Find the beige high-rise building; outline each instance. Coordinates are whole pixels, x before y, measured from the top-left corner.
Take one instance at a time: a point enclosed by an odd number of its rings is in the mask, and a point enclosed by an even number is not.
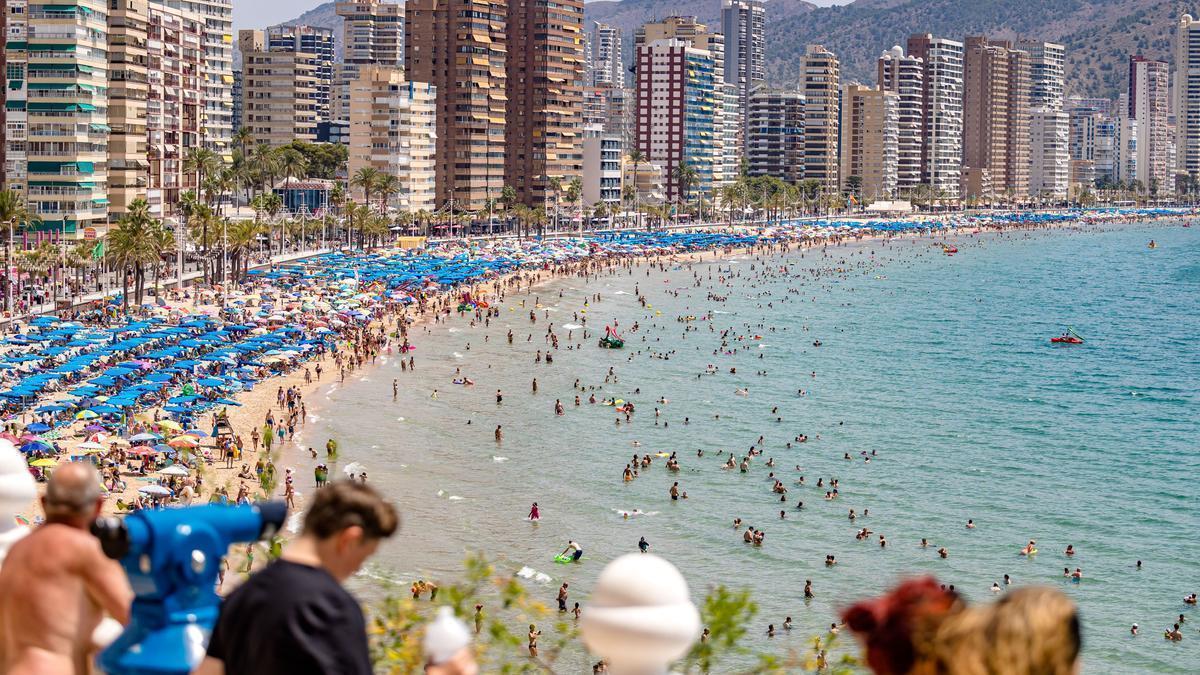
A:
[[[243,56],[243,113],[242,127],[248,128],[256,142],[277,146],[290,143],[294,140],[315,141],[317,124],[321,119],[321,106],[319,102],[321,78],[318,54],[298,49],[271,49],[267,33],[261,30],[241,30],[239,34],[239,48]]]
[[[840,112],[841,143],[840,160],[840,186],[842,190],[850,192],[863,204],[895,197],[897,192],[897,161],[899,149],[899,95],[894,92],[855,84],[847,84],[842,89]],[[860,187],[854,188],[850,177],[856,177],[861,183]]]
[[[558,179],[564,189],[575,178],[583,178],[582,108],[584,63],[583,0],[558,0],[553,3],[534,2],[530,0],[509,0],[507,4],[507,42],[505,92],[507,98],[505,114],[505,182],[515,188],[519,201],[530,206],[545,206],[562,201],[562,193],[554,193],[551,180]]]
[[[182,192],[196,189],[196,174],[184,171],[183,160],[188,150],[203,144],[203,110],[204,18],[193,10],[142,0],[114,0],[110,7],[109,67],[110,71],[109,141],[110,213],[113,220],[123,214],[134,199],[145,198],[153,215],[170,221],[179,217],[178,208]]]
[[[109,31],[108,51],[109,87],[108,124],[110,131],[108,139],[109,179],[108,193],[110,216],[114,222],[127,212],[130,202],[147,196],[149,169],[147,139],[147,101],[149,88],[147,71],[148,63],[147,42],[150,4],[145,0],[110,0],[108,21]]]
[[[422,210],[431,211],[436,209],[435,188],[436,89],[427,83],[406,81],[400,68],[361,66],[358,77],[350,83],[350,140],[348,169],[351,176],[367,166],[399,179],[400,192],[392,197],[391,207],[411,213]]]
[[[346,122],[349,118],[349,94],[350,82],[358,76],[359,67],[366,65],[400,68],[404,65],[403,31],[404,27],[404,5],[380,0],[351,0],[336,3],[336,12],[343,20],[342,42],[343,50],[343,61],[334,75],[331,119]]]
[[[964,198],[994,202],[1007,196],[1011,198],[1024,197],[1029,193],[1030,147],[1030,98],[1029,54],[1013,48],[1010,42],[989,40],[985,37],[968,37],[965,41],[964,66],[963,138],[962,182]]]
[[[480,2],[469,0],[410,0],[405,8],[405,73],[408,78],[433,85],[437,92],[436,191],[438,209],[453,206],[455,211],[484,209],[488,199],[499,199],[505,183],[506,74],[507,32],[507,3],[503,0]]]
[[[805,97],[805,120],[804,141],[805,147],[804,178],[818,180],[825,191],[832,192],[839,188],[839,126],[840,106],[839,102],[840,64],[835,55],[820,45],[808,45],[802,61],[802,92]]]

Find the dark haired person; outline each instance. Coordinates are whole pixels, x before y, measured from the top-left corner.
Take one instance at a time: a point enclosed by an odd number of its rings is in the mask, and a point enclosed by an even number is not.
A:
[[[368,650],[365,622],[360,605],[341,585],[376,551],[382,539],[390,537],[399,528],[399,518],[393,506],[366,484],[340,481],[318,490],[305,517],[302,534],[286,548],[281,558],[254,575],[230,595],[222,607],[208,647],[207,656],[195,673],[202,675],[241,674],[270,675],[276,673],[291,675],[330,673],[369,675],[372,671]]]

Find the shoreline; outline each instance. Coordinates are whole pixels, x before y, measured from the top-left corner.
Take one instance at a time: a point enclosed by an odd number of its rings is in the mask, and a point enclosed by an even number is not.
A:
[[[440,313],[453,311],[452,302],[466,290],[500,304],[512,293],[529,293],[556,280],[573,277],[586,277],[612,270],[614,266],[631,266],[646,263],[683,263],[710,262],[753,253],[759,248],[775,249],[782,246],[787,253],[839,245],[894,240],[929,240],[931,245],[940,239],[958,234],[1043,231],[1090,226],[1148,224],[1158,226],[1178,225],[1187,220],[1184,213],[1166,216],[1092,221],[999,224],[991,223],[953,228],[937,221],[924,224],[942,227],[891,232],[874,231],[832,232],[822,237],[806,237],[782,241],[765,241],[754,246],[728,247],[634,255],[594,256],[542,268],[517,268],[492,279],[482,279],[437,291],[419,310],[415,304],[399,313],[387,314],[364,325],[370,330],[387,329],[389,316],[395,327],[402,318],[410,331],[436,322]],[[304,436],[309,423],[319,421],[326,407],[315,395],[323,386],[348,386],[330,378],[338,375],[326,366],[323,379],[313,378],[311,383],[304,383],[304,373],[318,364],[330,364],[330,353],[299,361],[290,371],[257,382],[254,387],[230,396],[242,406],[227,406],[228,419],[235,436],[247,440],[252,429],[261,428],[268,413],[278,414],[275,391],[296,387],[308,413],[296,427],[296,435],[273,447],[271,454],[279,479],[270,499],[283,499],[285,469],[294,468],[297,479],[294,506],[289,515],[289,527],[304,510],[306,492],[297,486],[306,485],[308,472],[318,463],[330,463],[330,479],[341,479],[337,460],[326,460],[320,452],[321,443]],[[248,443],[244,454],[233,461],[233,468],[224,468],[225,460],[215,456],[211,464],[201,463],[205,491],[196,497],[196,503],[206,503],[218,487],[235,488],[229,492],[235,494],[241,464],[251,465],[262,452],[254,453],[252,444]],[[109,493],[103,513],[116,514],[116,500],[129,501],[138,495],[138,478],[127,474],[125,491]],[[37,500],[19,514],[32,522],[42,513]],[[379,366],[374,357],[365,361],[358,374],[368,375]],[[135,418],[151,420],[161,405],[139,411]],[[63,432],[63,438],[77,442],[74,425]],[[196,311],[220,311],[216,305],[194,305]],[[262,492],[256,481],[251,481],[251,495]],[[38,399],[38,404],[53,400],[60,392]],[[279,534],[286,540],[292,533],[287,525]],[[340,335],[335,342],[343,349],[347,339]],[[45,482],[38,482],[38,498],[44,493]],[[309,446],[318,451],[314,459],[308,451]],[[496,288],[504,298],[495,297]]]

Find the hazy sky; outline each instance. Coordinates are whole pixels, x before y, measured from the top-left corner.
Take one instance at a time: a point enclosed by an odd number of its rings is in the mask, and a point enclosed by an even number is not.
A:
[[[233,18],[235,31],[242,28],[261,28],[289,20],[312,8],[321,4],[326,0],[234,0]],[[820,6],[846,4],[852,0],[808,0]],[[710,0],[715,3],[721,0]]]

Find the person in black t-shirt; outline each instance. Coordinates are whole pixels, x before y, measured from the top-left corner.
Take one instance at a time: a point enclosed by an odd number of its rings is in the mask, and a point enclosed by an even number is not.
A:
[[[328,673],[371,675],[364,616],[358,603],[341,585],[376,551],[382,539],[389,537],[400,527],[397,511],[370,486],[346,481],[333,483],[317,491],[305,518],[302,534],[287,547],[281,558],[251,577],[225,600],[207,648],[207,655],[195,675],[314,675]]]

